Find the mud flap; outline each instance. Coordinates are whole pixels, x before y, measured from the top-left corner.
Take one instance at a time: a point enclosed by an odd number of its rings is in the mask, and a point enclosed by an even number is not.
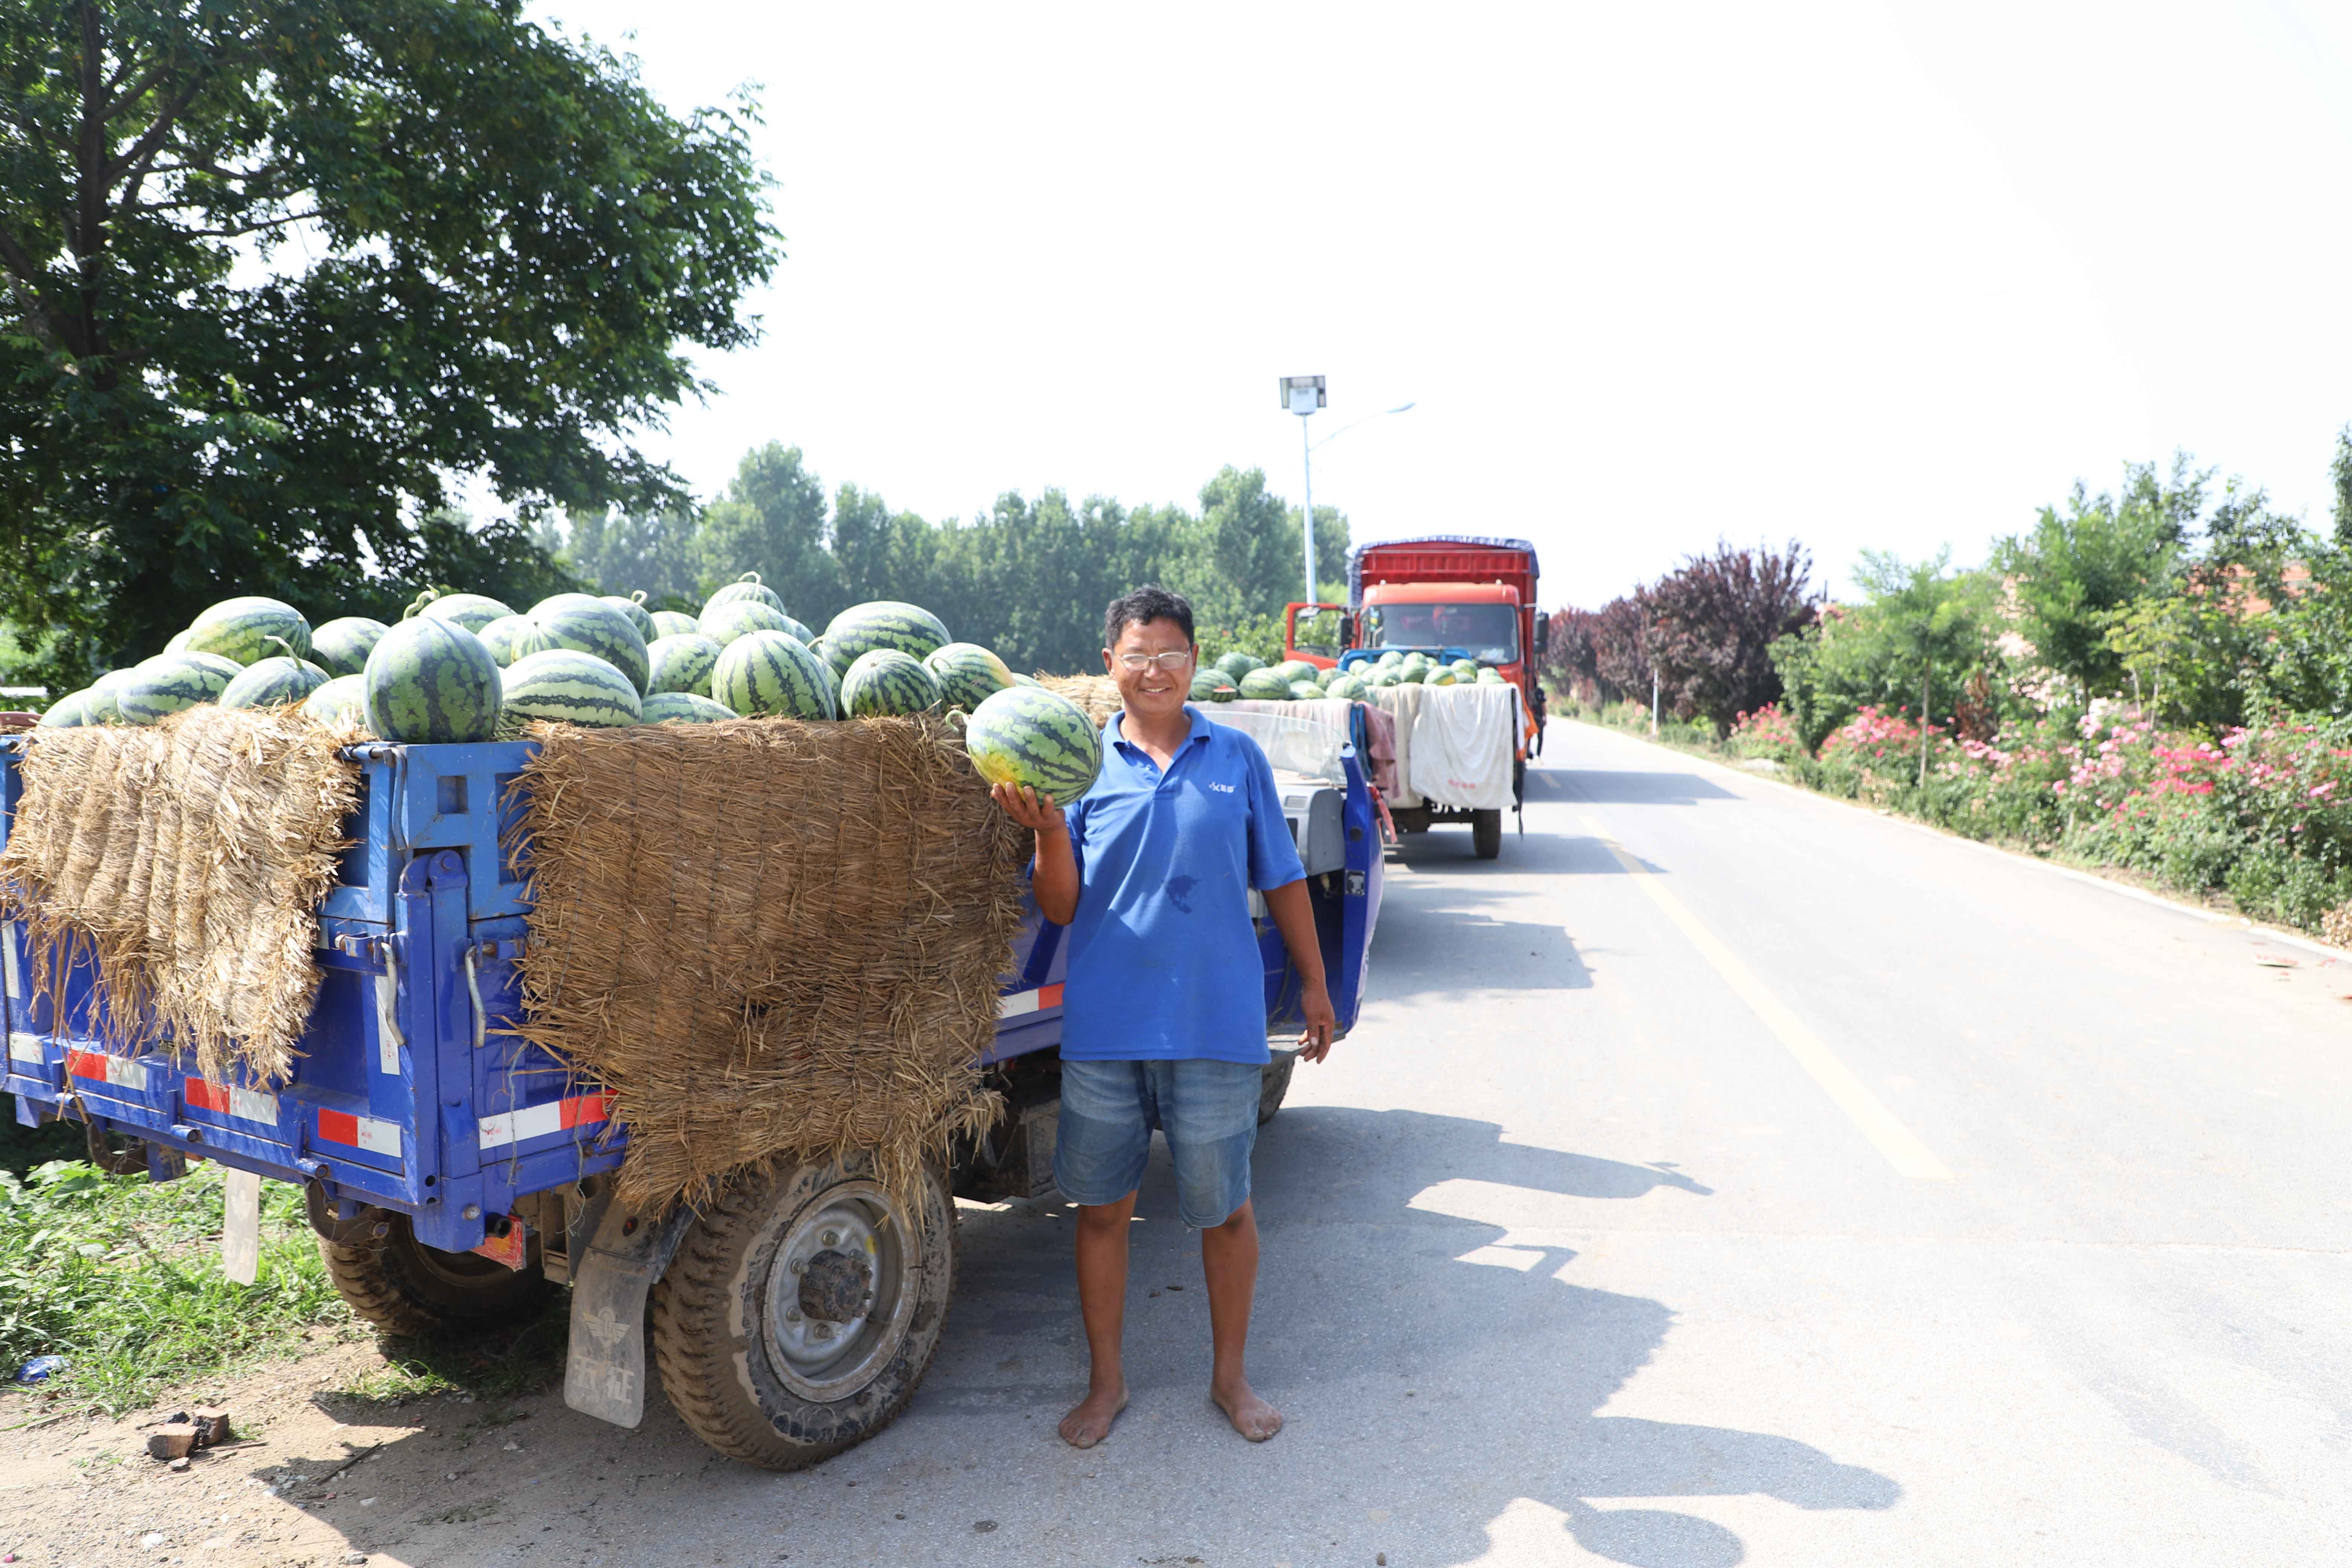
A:
[[[646,1372],[644,1327],[646,1307],[651,1286],[663,1275],[696,1215],[683,1205],[664,1218],[639,1215],[615,1202],[609,1188],[593,1198],[572,1235],[587,1237],[584,1245],[574,1241],[569,1342],[563,1398],[570,1408],[617,1426],[635,1428],[643,1418]]]

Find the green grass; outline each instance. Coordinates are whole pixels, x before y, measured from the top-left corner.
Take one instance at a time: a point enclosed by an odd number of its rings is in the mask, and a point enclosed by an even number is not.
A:
[[[350,1321],[321,1265],[304,1219],[300,1190],[281,1182],[263,1184],[260,1265],[254,1286],[232,1284],[221,1273],[218,1239],[223,1210],[221,1173],[209,1163],[174,1182],[152,1184],[143,1175],[110,1176],[82,1160],[50,1158],[17,1173],[0,1166],[0,1378],[35,1355],[59,1354],[70,1363],[67,1376],[43,1385],[42,1415],[77,1408],[119,1414],[167,1393],[195,1398],[219,1380],[261,1360],[305,1349],[309,1331]]]
[[[455,1394],[494,1402],[511,1400],[551,1387],[562,1376],[568,1347],[569,1295],[559,1289],[538,1318],[516,1326],[425,1341],[384,1339],[380,1345],[383,1363],[346,1384],[343,1392],[369,1401],[395,1405],[413,1399]]]

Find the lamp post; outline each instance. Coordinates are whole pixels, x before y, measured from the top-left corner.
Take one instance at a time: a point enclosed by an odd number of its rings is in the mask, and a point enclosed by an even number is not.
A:
[[[1285,408],[1301,417],[1303,476],[1303,527],[1305,603],[1317,603],[1316,563],[1311,482],[1312,451],[1370,419],[1404,412],[1415,406],[1413,400],[1360,417],[1318,441],[1310,438],[1307,420],[1327,404],[1326,378],[1321,375],[1283,377],[1280,385]]]

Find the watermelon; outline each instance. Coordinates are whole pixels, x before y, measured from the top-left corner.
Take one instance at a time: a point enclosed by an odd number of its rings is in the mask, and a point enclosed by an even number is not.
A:
[[[124,722],[118,705],[120,689],[132,679],[132,671],[127,668],[110,671],[101,676],[86,689],[84,708],[86,721],[99,724]]]
[[[900,651],[919,662],[951,640],[943,624],[927,609],[903,602],[876,601],[851,606],[835,616],[823,635],[828,660],[837,675],[844,675],[866,652],[886,648]]]
[[[413,609],[413,614],[451,622],[478,636],[486,626],[514,612],[502,602],[486,595],[465,593],[440,593],[429,591]]]
[[[191,635],[189,630],[184,629],[168,639],[163,650],[167,653],[176,653],[184,649]]]
[[[637,630],[642,640],[649,644],[658,635],[654,628],[651,614],[644,608],[645,592],[638,590],[627,596],[604,595],[600,601],[621,611]]]
[[[825,672],[811,651],[783,632],[762,630],[745,634],[723,648],[711,677],[712,697],[719,702],[743,716],[825,720],[835,717],[835,700]]]
[[[943,704],[971,711],[988,696],[1014,683],[1012,672],[993,652],[977,644],[949,642],[921,661],[939,682]]]
[[[1237,700],[1239,695],[1237,687],[1229,681],[1220,678],[1211,691],[1209,700],[1217,702],[1230,702]]]
[[[1234,649],[1226,652],[1214,661],[1214,667],[1234,681],[1253,671],[1264,668],[1264,661],[1240,649]]]
[[[1312,681],[1318,673],[1318,668],[1310,662],[1303,659],[1284,660],[1275,668],[1287,679],[1295,683],[1302,680]]]
[[[534,605],[530,614],[531,632],[515,641],[516,668],[524,657],[541,652],[565,649],[588,654],[621,669],[641,694],[647,689],[650,674],[646,645],[631,620],[614,606],[589,595],[557,595]]]
[[[221,707],[236,709],[278,707],[304,701],[318,688],[331,679],[327,671],[312,662],[286,656],[257,660],[233,679],[218,698]]]
[[[388,629],[383,623],[367,617],[347,616],[331,620],[315,628],[311,635],[311,660],[328,671],[330,677],[356,676],[363,670],[368,654]]]
[[[1368,700],[1370,689],[1361,678],[1351,673],[1339,675],[1325,690],[1325,695],[1330,698],[1359,701]]]
[[[79,727],[99,721],[88,716],[85,706],[89,693],[86,689],[70,693],[50,705],[38,721],[42,727]]]
[[[1425,671],[1420,667],[1408,664],[1395,668],[1394,673],[1396,681],[1401,684],[1418,684],[1422,682]]]
[[[1055,805],[1066,805],[1086,794],[1100,771],[1102,756],[1099,731],[1075,703],[1042,688],[1017,685],[987,697],[965,723],[964,747],[979,776],[992,785],[1003,783],[1030,787]]]
[[[224,601],[201,613],[188,629],[186,639],[178,651],[211,653],[232,659],[240,666],[247,666],[281,651],[270,638],[282,638],[296,658],[307,658],[310,651],[310,627],[306,618],[291,606],[273,598],[248,596]]]
[[[734,710],[706,696],[684,691],[657,691],[643,699],[640,722],[646,724],[671,722],[708,722],[739,718]]]
[[[1404,656],[1401,651],[1394,649],[1388,649],[1381,654],[1378,661],[1381,666],[1392,668],[1402,663]]]
[[[723,647],[745,634],[763,630],[793,635],[789,628],[793,624],[783,613],[759,600],[739,598],[707,611],[698,625],[698,634]]]
[[[1311,678],[1318,686],[1327,689],[1341,673],[1337,666],[1318,668],[1315,674]]]
[[[509,666],[528,649],[527,646],[534,634],[534,624],[527,615],[509,615],[490,622],[477,633],[501,668]]]
[[[1261,668],[1248,671],[1238,681],[1239,695],[1244,699],[1255,700],[1286,700],[1291,698],[1289,684],[1276,669]]]
[[[647,648],[649,669],[648,693],[694,693],[707,698],[712,695],[711,677],[723,648],[719,644],[697,633],[656,638]]]
[[[387,741],[415,744],[488,741],[498,732],[502,703],[499,666],[483,640],[454,619],[419,615],[390,627],[370,654],[362,676],[362,718],[368,731]]]
[[[896,648],[882,647],[862,654],[841,678],[840,706],[845,718],[914,715],[938,707],[941,695],[939,683],[919,659]]]
[[[1222,678],[1221,673],[1212,669],[1196,671],[1192,678],[1188,693],[1188,700],[1197,702],[1213,700],[1215,688]]]
[[[313,721],[331,726],[349,724],[365,727],[364,701],[365,683],[364,675],[349,675],[333,678],[316,688],[303,703],[303,712]]]
[[[1459,678],[1451,666],[1436,665],[1425,671],[1423,677],[1423,684],[1429,686],[1451,686],[1458,683]]]
[[[159,655],[134,667],[114,695],[122,722],[142,725],[152,724],[168,715],[202,703],[215,702],[234,679],[237,668],[225,658],[187,652]]]
[[[1015,684],[1024,687],[1043,689],[1043,683],[1032,676],[1014,672],[1013,678]]]
[[[1492,667],[1483,667],[1478,669],[1475,679],[1475,684],[1507,684],[1498,671]]]
[[[1296,700],[1318,700],[1324,695],[1322,689],[1310,679],[1299,679],[1290,683],[1291,698]]]
[[[841,681],[825,658],[812,648],[811,653],[824,686],[831,712],[837,717],[842,712],[841,693]]]
[[[772,590],[763,586],[758,572],[746,572],[737,582],[724,585],[712,594],[705,603],[703,613],[707,616],[713,610],[726,605],[748,600],[765,604],[781,615],[786,610],[782,600]]]
[[[574,647],[558,647],[531,653],[517,660],[502,677],[503,698],[499,725],[501,738],[516,737],[529,720],[545,720],[598,728],[617,728],[635,725],[643,713],[639,689],[631,676],[608,660]],[[616,610],[608,612],[626,625]]]
[[[652,611],[650,617],[654,628],[651,640],[662,637],[695,634],[698,632],[698,618],[694,616],[674,611]]]
[[[813,650],[817,634],[797,619],[785,613],[783,630]]]

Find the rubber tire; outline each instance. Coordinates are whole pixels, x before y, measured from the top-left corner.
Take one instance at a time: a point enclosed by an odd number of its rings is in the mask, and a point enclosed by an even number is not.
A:
[[[450,1254],[416,1242],[407,1215],[385,1210],[386,1236],[343,1243],[319,1238],[320,1256],[339,1293],[356,1316],[384,1332],[413,1338],[482,1330],[530,1321],[542,1310],[553,1288],[540,1269],[535,1250],[528,1266],[520,1272],[472,1253]]]
[[[1502,812],[1498,809],[1477,809],[1472,813],[1472,837],[1474,854],[1479,859],[1494,859],[1499,857],[1503,842]]]
[[[877,1435],[905,1408],[927,1370],[940,1338],[952,1292],[956,1258],[956,1208],[942,1172],[927,1167],[921,1182],[923,1231],[909,1288],[919,1293],[913,1319],[896,1355],[857,1394],[823,1404],[794,1394],[773,1373],[762,1328],[764,1285],[777,1248],[798,1215],[846,1180],[871,1178],[871,1161],[859,1153],[836,1163],[754,1170],[738,1177],[689,1228],[651,1300],[653,1348],[665,1391],[688,1429],[721,1455],[773,1470],[796,1470],[819,1462]]]
[[[1297,1061],[1296,1054],[1276,1053],[1263,1069],[1261,1097],[1257,1116],[1257,1124],[1263,1126],[1271,1121],[1280,1109],[1291,1082]]]

